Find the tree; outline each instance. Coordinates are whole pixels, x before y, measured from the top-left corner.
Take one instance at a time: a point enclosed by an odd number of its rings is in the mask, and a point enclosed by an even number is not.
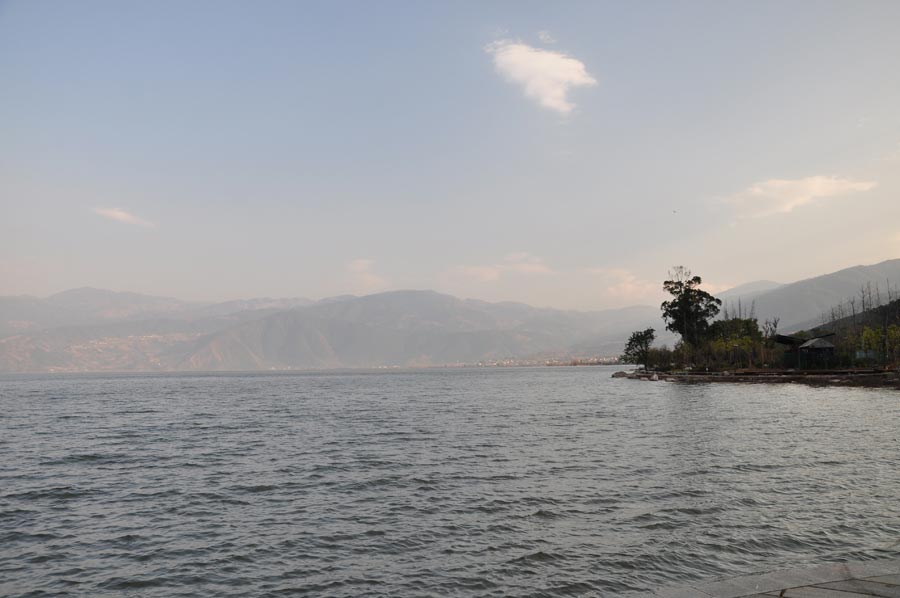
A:
[[[648,364],[648,355],[652,344],[655,338],[655,331],[652,327],[645,330],[633,332],[628,340],[623,354],[621,360],[627,362],[647,366]]]
[[[691,276],[691,271],[682,266],[678,266],[669,272],[670,280],[664,281],[663,286],[664,290],[673,296],[673,299],[662,303],[661,307],[667,330],[678,333],[687,344],[698,347],[704,338],[709,326],[709,321],[718,314],[723,301],[698,288],[702,282],[701,276]]]

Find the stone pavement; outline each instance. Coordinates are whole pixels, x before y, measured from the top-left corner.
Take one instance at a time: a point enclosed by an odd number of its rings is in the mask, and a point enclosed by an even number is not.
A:
[[[854,598],[871,597],[900,598],[900,558],[887,560],[827,564],[812,568],[775,571],[770,573],[743,576],[664,589],[648,594],[646,598],[770,598],[774,597],[793,598]]]

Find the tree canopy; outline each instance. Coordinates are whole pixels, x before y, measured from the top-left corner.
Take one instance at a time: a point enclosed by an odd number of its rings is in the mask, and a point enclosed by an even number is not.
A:
[[[676,266],[669,274],[670,279],[663,282],[663,287],[673,298],[662,303],[661,307],[667,330],[680,334],[683,341],[693,346],[699,346],[709,327],[709,321],[719,313],[722,301],[699,288],[702,282],[701,276],[692,276],[691,271],[682,266]]]
[[[632,333],[627,343],[623,354],[621,358],[622,361],[647,366],[650,348],[655,338],[655,331],[652,327],[645,330]]]

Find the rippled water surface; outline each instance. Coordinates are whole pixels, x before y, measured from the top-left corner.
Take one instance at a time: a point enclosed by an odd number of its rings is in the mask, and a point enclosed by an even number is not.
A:
[[[681,581],[827,561],[895,556],[900,550],[900,395],[896,391],[821,389],[790,385],[685,385],[609,379],[611,369],[598,367],[355,373],[229,375],[41,376],[0,377],[0,596],[226,596],[623,595]]]

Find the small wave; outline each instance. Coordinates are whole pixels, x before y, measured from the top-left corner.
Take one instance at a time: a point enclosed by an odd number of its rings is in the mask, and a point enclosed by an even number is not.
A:
[[[561,513],[547,509],[540,509],[538,510],[526,515],[520,515],[519,518],[531,518],[546,519],[548,520],[563,517]]]
[[[742,472],[766,472],[785,468],[785,465],[773,464],[758,464],[747,463],[734,466],[731,469]]]
[[[145,537],[137,534],[125,534],[112,539],[109,541],[114,544],[119,544],[130,545],[136,542],[143,541],[147,539]]]
[[[563,554],[550,553],[542,551],[537,551],[535,552],[520,556],[511,560],[510,563],[546,563],[562,561],[566,560],[566,558]]]
[[[95,494],[95,490],[86,489],[70,486],[60,486],[58,487],[37,489],[4,496],[3,498],[10,498],[22,500],[42,500],[46,499],[57,500],[71,500],[81,498]]]
[[[40,554],[33,556],[27,558],[27,562],[34,564],[40,564],[56,562],[64,562],[71,558],[71,555],[63,553],[53,553],[49,554]]]
[[[684,489],[686,490],[668,491],[653,495],[652,499],[659,500],[664,500],[684,498],[698,498],[708,496],[712,494],[712,492],[708,490],[692,489]]]
[[[17,542],[46,542],[59,539],[60,536],[50,533],[43,532],[35,533],[31,533],[20,531],[12,531],[7,533],[0,535],[0,545],[11,544]]]
[[[254,494],[271,492],[278,489],[279,486],[268,484],[258,484],[256,485],[238,485],[227,488],[228,490],[240,493],[245,493]]]
[[[86,463],[119,463],[127,461],[118,455],[93,453],[87,453],[83,454],[71,454],[57,459],[44,461],[40,463],[42,466],[75,464]]]
[[[130,590],[135,590],[159,587],[167,585],[166,579],[160,577],[146,578],[133,578],[135,577],[123,578],[120,577],[111,579],[99,584],[101,588],[111,590],[119,590],[123,591]]]

